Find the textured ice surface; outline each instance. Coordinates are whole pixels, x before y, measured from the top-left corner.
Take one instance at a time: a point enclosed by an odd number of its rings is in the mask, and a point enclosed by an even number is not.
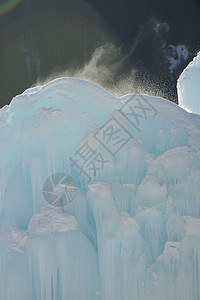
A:
[[[178,90],[178,98],[180,106],[194,113],[200,114],[200,51],[197,56],[189,64],[179,77],[177,86]]]
[[[0,277],[0,300],[169,300],[200,300],[200,116],[191,114],[172,103],[161,98],[142,95],[127,95],[119,99],[115,98],[99,86],[86,81],[69,78],[61,78],[41,87],[30,89],[13,99],[10,105],[0,110]]]

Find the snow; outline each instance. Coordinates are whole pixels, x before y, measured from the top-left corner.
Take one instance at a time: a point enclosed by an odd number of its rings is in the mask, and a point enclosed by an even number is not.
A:
[[[200,102],[199,98],[200,92],[200,86],[199,82],[200,78],[200,51],[195,58],[189,64],[182,73],[179,78],[177,83],[178,95],[179,105],[185,109],[189,110],[193,113],[200,114]]]
[[[73,216],[65,214],[50,207],[43,207],[35,214],[34,214],[30,221],[28,228],[28,232],[31,234],[41,234],[57,232],[62,232],[75,231],[78,229],[78,225],[75,218]]]
[[[127,95],[117,99],[100,87],[87,81],[73,78],[60,78],[43,86],[29,89],[12,100],[10,105],[0,109],[0,299],[7,300],[151,300],[200,299],[200,200],[200,116],[186,111],[165,99],[144,95]],[[52,201],[60,194],[63,201]],[[65,197],[72,195],[69,201],[65,201]],[[65,181],[61,180],[66,173]]]

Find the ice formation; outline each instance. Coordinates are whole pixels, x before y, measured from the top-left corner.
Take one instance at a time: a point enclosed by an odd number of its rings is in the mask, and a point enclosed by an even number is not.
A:
[[[200,300],[200,116],[191,114],[172,103],[161,98],[142,95],[129,95],[119,98],[115,98],[102,88],[87,81],[70,78],[60,78],[42,87],[29,89],[12,100],[9,106],[3,107],[0,111],[0,288],[0,300],[170,300]]]
[[[184,108],[193,113],[195,113],[200,114],[200,51],[197,56],[193,59],[182,73],[178,80],[177,89],[178,87],[178,98],[180,106]]]

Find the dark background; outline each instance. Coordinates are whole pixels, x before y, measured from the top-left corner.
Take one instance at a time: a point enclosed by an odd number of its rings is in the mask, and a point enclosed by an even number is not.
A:
[[[172,101],[177,102],[176,84],[177,79],[184,68],[200,49],[200,3],[196,0],[185,1],[175,0],[85,0],[0,0],[0,106],[8,104],[13,97],[28,88],[37,84],[41,84],[58,76],[77,76],[95,81],[117,95],[127,92],[143,92],[166,97]]]

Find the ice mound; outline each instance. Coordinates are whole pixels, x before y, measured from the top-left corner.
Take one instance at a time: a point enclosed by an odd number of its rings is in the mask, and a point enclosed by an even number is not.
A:
[[[70,78],[62,78],[51,82],[44,86],[29,89],[12,100],[10,105],[0,109],[0,285],[0,300],[7,300],[169,300],[196,300],[200,298],[200,145],[200,116],[191,114],[165,99],[143,95],[128,95],[117,99],[98,86],[87,81]]]
[[[193,113],[200,114],[200,97],[199,99],[200,91],[200,51],[197,56],[193,59],[185,69],[180,76],[177,83],[179,105],[184,108]]]

